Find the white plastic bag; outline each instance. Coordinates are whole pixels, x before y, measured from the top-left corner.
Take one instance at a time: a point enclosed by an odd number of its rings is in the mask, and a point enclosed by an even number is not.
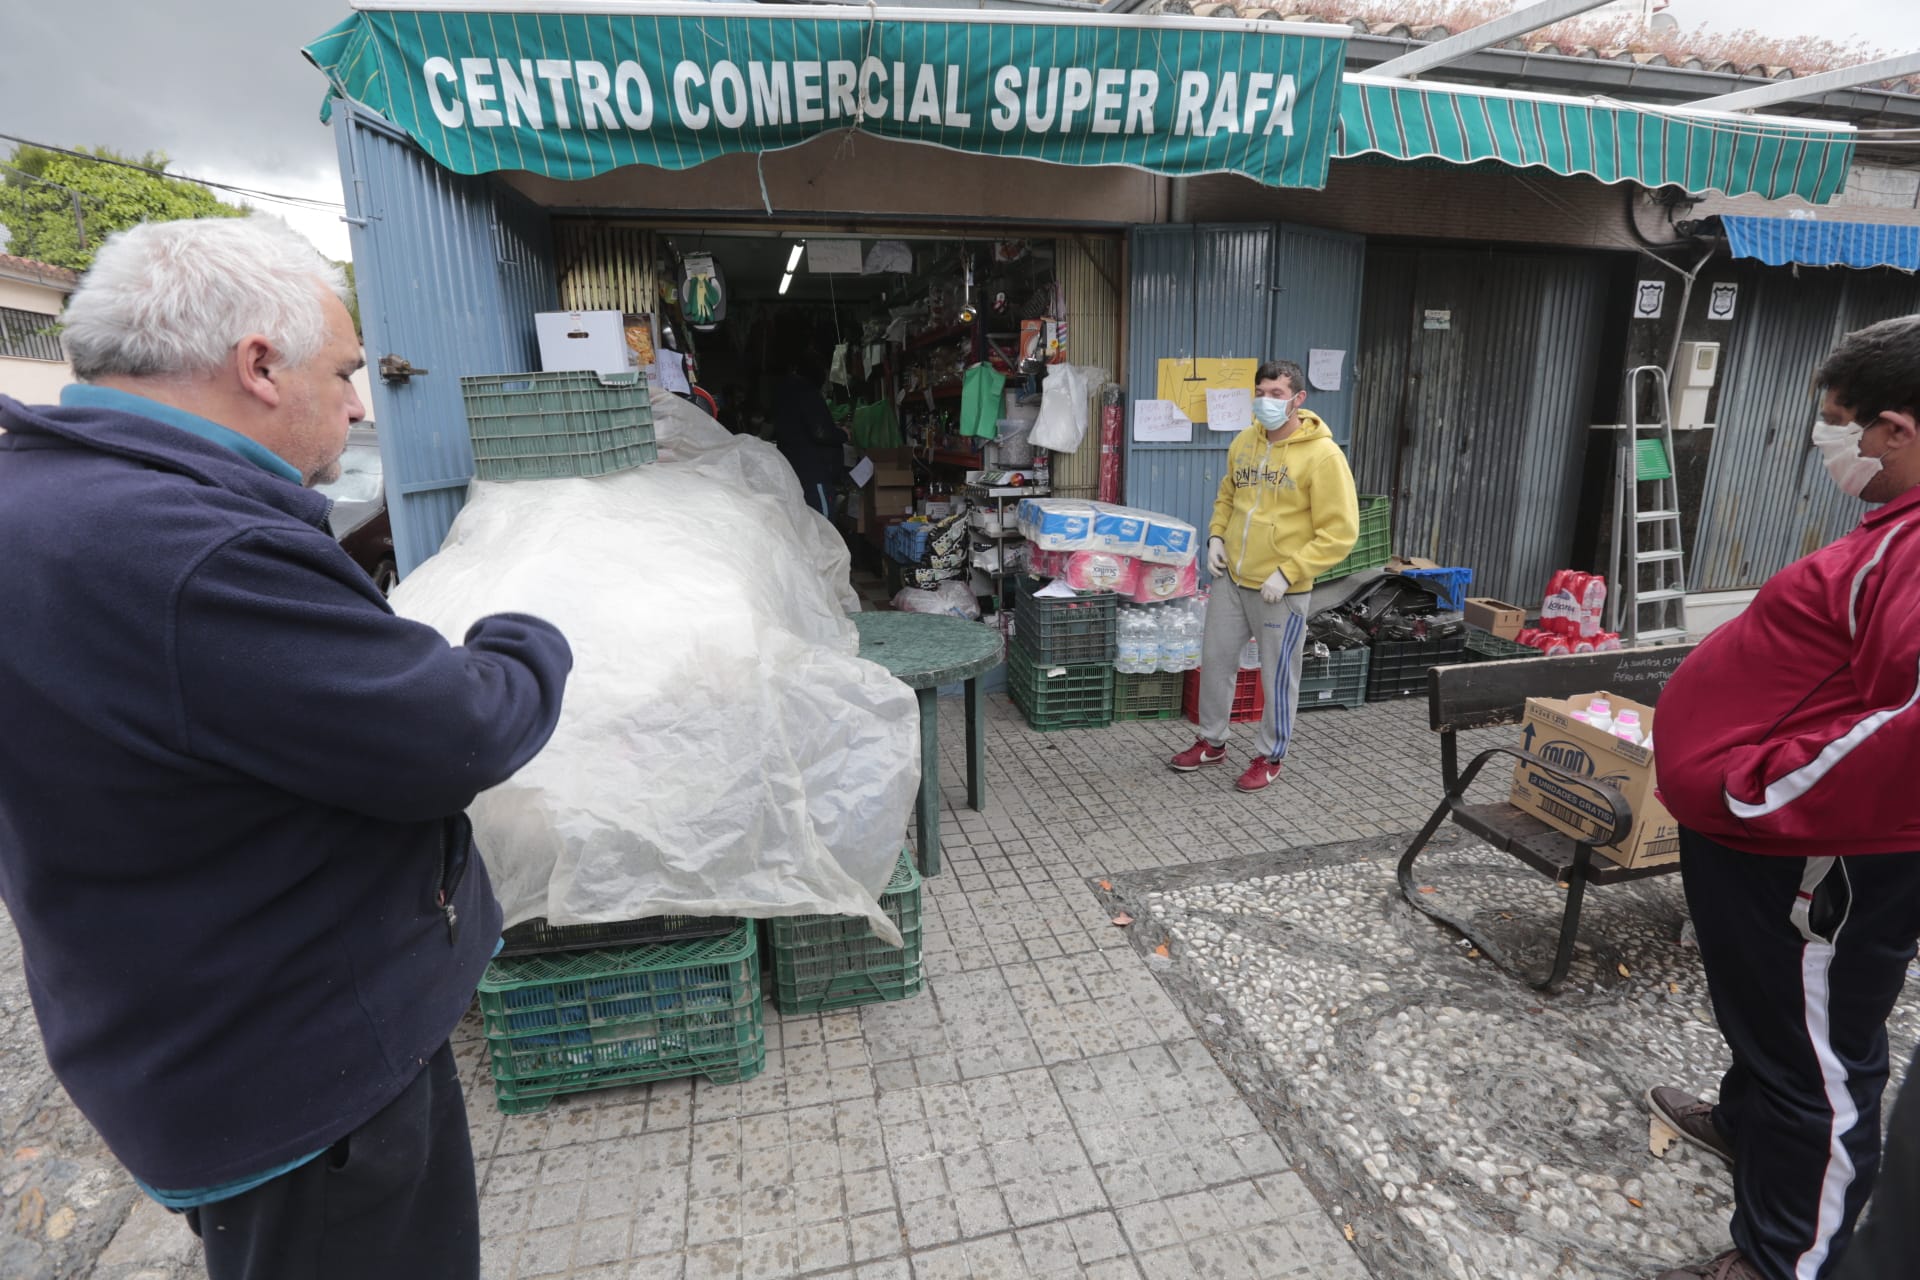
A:
[[[942,582],[932,589],[904,588],[892,598],[891,603],[895,609],[905,612],[951,616],[978,621],[981,615],[977,599],[967,584],[957,579]]]
[[[858,655],[858,634],[847,614],[847,553],[824,520],[801,504],[792,471],[770,445],[728,433],[682,400],[654,398],[662,462],[604,478],[475,485],[443,548],[395,589],[393,607],[455,640],[482,614],[520,610],[550,619],[567,635],[576,656],[560,723],[549,746],[514,778],[478,797],[470,812],[509,925],[542,915],[555,925],[611,922],[659,914],[775,916],[822,913],[866,916],[889,945],[900,945],[897,931],[876,904],[893,874],[918,783],[919,719],[914,691]]]
[[[1042,404],[1038,418],[1030,434],[1030,440],[1034,447],[1070,453],[1077,449],[1087,430],[1091,390],[1108,380],[1107,370],[1089,366],[1062,364],[1051,367],[1043,384]]]

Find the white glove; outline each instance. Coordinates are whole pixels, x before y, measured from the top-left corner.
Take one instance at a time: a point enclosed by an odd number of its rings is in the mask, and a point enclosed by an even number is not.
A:
[[[1290,588],[1290,582],[1281,571],[1276,570],[1264,581],[1260,589],[1263,601],[1269,605],[1281,603]]]
[[[1227,570],[1227,557],[1224,539],[1219,537],[1211,537],[1208,544],[1208,569],[1214,577],[1224,576]]]

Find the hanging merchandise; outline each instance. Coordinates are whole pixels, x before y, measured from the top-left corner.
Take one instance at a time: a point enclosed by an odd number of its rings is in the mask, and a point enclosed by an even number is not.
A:
[[[1124,431],[1124,394],[1119,384],[1107,383],[1102,388],[1100,467],[1097,495],[1102,502],[1118,502],[1121,494],[1121,472]]]
[[[1006,377],[984,361],[966,370],[963,382],[960,434],[989,440],[995,438]]]
[[[683,313],[690,324],[699,329],[711,329],[726,318],[726,294],[720,270],[711,254],[688,254],[685,259],[681,291]]]
[[[970,254],[966,259],[963,301],[957,318],[960,324],[972,324],[978,314],[973,302],[974,271]]]
[[[850,387],[851,383],[848,362],[848,344],[841,342],[836,344],[833,350],[829,375],[829,382],[843,387]]]
[[[863,274],[910,274],[913,270],[913,258],[911,249],[905,242],[897,240],[878,240],[867,251],[863,265]]]
[[[1109,375],[1107,370],[1068,363],[1052,367],[1043,385],[1042,408],[1031,437],[1035,446],[1065,453],[1076,451],[1087,429],[1090,387],[1106,382]]]
[[[851,436],[853,445],[863,450],[897,448],[904,446],[897,413],[891,400],[884,398],[878,401],[858,406],[853,410]]]

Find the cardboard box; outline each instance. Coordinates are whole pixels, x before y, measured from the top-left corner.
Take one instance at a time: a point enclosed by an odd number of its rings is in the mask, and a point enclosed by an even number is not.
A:
[[[623,315],[617,311],[538,312],[535,317],[537,342],[543,371],[593,371],[603,374],[621,373],[637,367],[634,352],[629,345]]]
[[[1386,573],[1396,573],[1409,569],[1431,570],[1446,567],[1433,560],[1422,557],[1406,557],[1397,555],[1390,558],[1385,568]]]
[[[1598,851],[1623,867],[1639,867],[1675,861],[1679,855],[1678,824],[1657,797],[1653,751],[1571,719],[1573,710],[1582,710],[1596,697],[1605,697],[1615,711],[1636,710],[1648,732],[1653,732],[1653,709],[1607,692],[1562,700],[1533,698],[1527,701],[1522,733],[1522,749],[1570,773],[1612,785],[1622,793],[1633,812],[1633,827],[1619,844],[1599,847]],[[1511,803],[1577,839],[1603,835],[1612,821],[1595,796],[1583,788],[1574,788],[1523,760],[1515,766]]]
[[[1464,617],[1467,625],[1479,628],[1503,639],[1514,640],[1526,624],[1526,613],[1524,608],[1491,598],[1467,598],[1464,602]]]
[[[865,490],[871,497],[872,509],[882,522],[891,517],[902,517],[911,514],[914,502],[914,491],[911,485],[884,485],[875,483]]]

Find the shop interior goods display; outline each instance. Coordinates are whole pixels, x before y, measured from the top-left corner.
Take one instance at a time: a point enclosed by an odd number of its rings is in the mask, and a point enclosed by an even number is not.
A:
[[[1136,673],[1115,671],[1113,718],[1116,722],[1170,720],[1178,718],[1181,712],[1185,678],[1181,672],[1171,671]]]
[[[909,850],[902,853],[880,907],[894,923],[905,945],[894,948],[873,937],[868,922],[862,917],[812,916],[773,918],[762,923],[769,996],[784,1014],[816,1013],[908,998],[919,993],[923,985],[921,900],[923,883]]]
[[[640,372],[605,374],[589,372],[520,373],[465,376],[460,381],[477,479],[497,482],[608,475],[654,462],[657,454],[649,389]]]
[[[407,577],[391,597],[397,612],[431,625],[456,644],[477,616],[522,611],[549,619],[568,637],[576,656],[565,707],[550,744],[510,781],[479,796],[469,811],[510,926],[539,917],[552,926],[611,923],[655,916],[863,915],[893,944],[901,942],[877,901],[889,884],[921,779],[916,693],[860,655],[848,547],[828,523],[799,502],[792,468],[765,442],[729,432],[685,400],[656,391],[659,463],[606,477],[503,484],[476,482],[442,549]]]
[[[741,921],[729,934],[630,947],[495,958],[478,984],[478,997],[499,1110],[516,1114],[542,1110],[557,1096],[648,1081],[700,1075],[717,1084],[750,1080],[764,1066],[765,1052],[757,927],[751,921]]]
[[[1075,665],[1045,665],[1034,662],[1017,643],[1007,650],[1009,694],[1032,728],[1043,731],[1103,727],[1112,723],[1115,671],[1110,661]]]
[[[1616,444],[1611,578],[1620,588],[1614,595],[1609,624],[1627,646],[1683,640],[1687,634],[1685,619],[1686,580],[1678,485],[1673,466],[1674,451],[1666,372],[1660,366],[1648,365],[1627,370],[1623,392],[1624,424]]]
[[[1609,710],[1631,707],[1651,732],[1653,712],[1666,681],[1694,646],[1674,645],[1567,656],[1550,661],[1509,661],[1438,667],[1430,674],[1428,690],[1429,726],[1441,736],[1442,799],[1400,858],[1395,875],[1407,903],[1466,938],[1494,963],[1543,990],[1553,990],[1570,970],[1586,888],[1677,871],[1678,861],[1659,857],[1628,866],[1596,852],[1596,846],[1627,839],[1639,823],[1636,811],[1619,789],[1596,777],[1596,761],[1585,753],[1592,742],[1559,748],[1543,736],[1538,723],[1514,745],[1488,748],[1461,769],[1456,738],[1459,732],[1522,724],[1539,700],[1571,700],[1567,723],[1576,724],[1571,711],[1593,705],[1592,689],[1608,690]],[[1557,944],[1544,973],[1524,968],[1500,938],[1492,937],[1475,922],[1481,913],[1452,894],[1421,883],[1414,866],[1442,823],[1449,821],[1567,888]],[[1495,759],[1512,759],[1563,792],[1582,796],[1581,813],[1601,819],[1574,836],[1510,802],[1484,803],[1468,796],[1481,770]],[[1652,743],[1643,747],[1651,785]]]
[[[1361,571],[1385,567],[1391,557],[1391,501],[1386,495],[1360,494],[1357,499],[1360,511],[1359,532],[1354,546],[1345,559],[1315,579],[1317,583],[1331,582]]]

